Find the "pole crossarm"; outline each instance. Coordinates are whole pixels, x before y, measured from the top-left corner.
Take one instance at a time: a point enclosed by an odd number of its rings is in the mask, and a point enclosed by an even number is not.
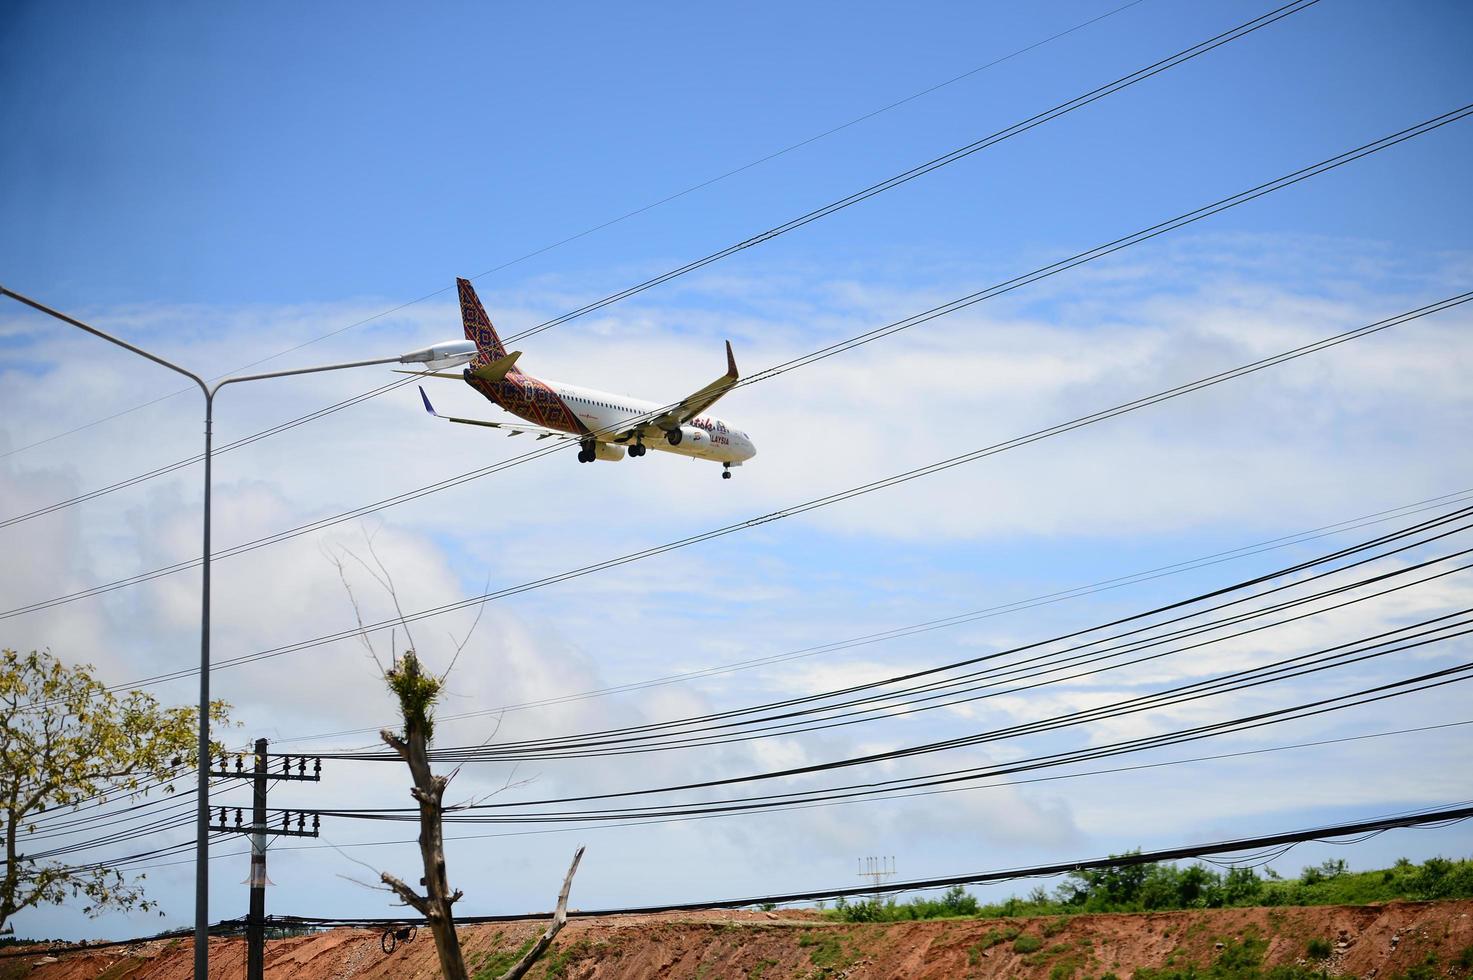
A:
[[[243,808],[219,807],[218,823],[210,824],[209,831],[216,832],[252,834],[262,833],[274,836],[307,837],[320,837],[320,815],[314,812],[301,810],[280,810],[281,825],[276,827],[265,824],[258,826],[243,821]],[[234,824],[227,823],[228,812],[233,809],[234,816]],[[310,813],[312,824],[310,830],[306,826],[306,818]],[[290,826],[294,819],[296,823],[295,829]]]

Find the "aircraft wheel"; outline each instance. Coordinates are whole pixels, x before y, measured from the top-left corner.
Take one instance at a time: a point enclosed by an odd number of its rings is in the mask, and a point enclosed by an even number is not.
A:
[[[677,446],[681,443],[683,434],[680,429],[676,428],[668,431],[665,436],[670,445]]]
[[[578,461],[581,463],[587,463],[591,461],[592,456],[587,449],[581,449],[578,455]]]
[[[723,470],[722,475],[722,479],[729,479],[733,476],[729,470]]]

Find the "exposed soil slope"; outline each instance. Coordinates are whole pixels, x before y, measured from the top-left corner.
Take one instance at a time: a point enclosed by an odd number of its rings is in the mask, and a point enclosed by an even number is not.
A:
[[[1138,968],[1204,966],[1247,937],[1267,941],[1264,967],[1300,962],[1339,976],[1389,978],[1418,969],[1423,976],[1468,977],[1473,973],[1458,961],[1473,944],[1473,900],[1346,907],[1236,909],[1024,919],[966,919],[866,925],[833,924],[806,912],[722,912],[637,916],[569,922],[552,952],[531,974],[576,980],[615,978],[741,978],[769,980],[803,977],[904,978],[1086,978],[1112,972],[1125,980]],[[432,938],[423,929],[416,940],[385,956],[376,932],[342,929],[306,937],[274,941],[268,945],[266,974],[269,980],[348,980],[352,978],[433,978],[438,974]],[[188,980],[192,964],[189,942],[179,940],[33,960],[0,960],[0,980],[13,976],[50,980]],[[469,963],[488,972],[543,929],[543,923],[528,922],[462,928]],[[233,980],[244,975],[244,942],[218,939],[212,948],[210,978]],[[1327,944],[1328,959],[1308,959],[1311,939]]]

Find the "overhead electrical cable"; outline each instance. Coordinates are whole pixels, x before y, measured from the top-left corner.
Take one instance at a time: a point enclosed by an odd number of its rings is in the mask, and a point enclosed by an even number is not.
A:
[[[1054,876],[1076,871],[1138,866],[1186,859],[1228,855],[1245,851],[1261,852],[1276,845],[1330,839],[1392,829],[1449,826],[1473,817],[1473,806],[1463,804],[1427,808],[1352,822],[1251,837],[1243,837],[1109,857],[948,876],[887,882],[880,890],[887,894]],[[811,902],[840,897],[870,897],[875,887],[845,887],[841,888],[719,900],[701,900],[672,904],[577,911],[584,918]],[[405,924],[405,918],[343,918],[296,915],[267,917],[270,924],[288,926],[331,926],[382,927]],[[457,923],[472,924],[547,918],[548,912],[535,912],[488,916],[456,915]],[[36,955],[37,950],[0,951],[0,959]],[[66,947],[45,947],[46,954],[67,953]],[[74,948],[79,951],[97,947],[91,944]]]
[[[1089,670],[1052,678],[1044,683],[1059,683],[1172,656],[1315,617],[1421,585],[1467,569],[1465,565],[1331,605],[1225,635],[1162,650],[1163,645],[1194,639],[1295,607],[1310,604],[1457,557],[1446,557],[1265,608],[1114,646],[1101,646],[1121,637],[1107,637],[973,672],[895,689],[895,685],[919,676],[932,675],[1046,645],[1048,641],[852,687],[779,702],[614,730],[491,745],[434,749],[431,758],[441,762],[492,762],[558,758],[588,758],[608,754],[723,744],[735,740],[832,728],[844,718],[888,719],[940,707],[951,707],[976,701],[975,692],[1091,665]],[[384,752],[322,753],[327,758],[385,761],[400,761]],[[1446,620],[1455,612],[1392,629],[1387,635]],[[832,699],[849,696],[857,691],[882,692],[835,703]],[[1034,685],[981,695],[987,698],[1038,686]],[[734,729],[743,733],[740,739],[723,737]],[[1152,651],[1131,661],[1121,658]]]
[[[1248,557],[1414,514],[1450,506],[1467,499],[1473,491],[1463,490],[1244,546],[1025,599],[1018,600],[838,640],[823,642],[776,654],[710,666],[580,692],[459,712],[437,713],[437,723],[464,720],[578,702],[728,674],[946,629],[993,617],[1107,591]],[[374,726],[274,739],[273,744],[316,742],[358,735],[374,735],[392,723],[386,722]]]
[[[0,520],[0,529],[61,510],[187,467],[200,462],[205,458],[202,453],[148,471],[109,485],[62,500],[7,519]],[[395,380],[364,393],[337,402],[318,410],[227,443],[213,449],[212,455],[217,457],[221,454],[250,444],[334,413],[413,382],[414,377]]]
[[[637,294],[835,213],[976,153],[1194,59],[1199,56],[1257,31],[1314,5],[1319,0],[1295,0],[1203,41],[980,139],[768,229],[740,242],[597,300],[509,337],[507,343],[523,339]]]
[[[1052,864],[885,883],[879,890],[890,893],[1060,875],[1074,871],[1127,867],[1252,850],[1284,843],[1309,841],[1386,829],[1434,825],[1466,820],[1473,816],[1473,805],[1432,808],[1417,812],[1268,835],[1230,839],[1089,860],[1073,860]],[[816,901],[839,897],[870,897],[876,890],[873,885],[709,901],[701,901],[600,910],[579,910],[579,916],[590,917],[623,914],[645,914]],[[272,918],[284,924],[348,925],[375,926],[404,920],[374,919],[335,919],[319,917],[290,916]],[[545,917],[547,912],[499,916],[457,916],[457,921],[468,924]]]
[[[1160,73],[1311,6],[1319,0],[1295,0],[1244,23],[1007,128],[835,202],[668,273],[619,292],[508,337],[508,341],[518,340],[608,305],[796,228],[978,151]],[[754,161],[549,245],[470,277],[478,279],[599,231],[833,134],[1072,33],[1141,2],[1133,1],[971,70]],[[236,370],[252,367],[383,317],[448,291],[447,286],[248,364]],[[1,458],[130,413],[192,389],[180,389],[156,399],[4,453]],[[377,390],[358,397],[365,399],[382,392]]]
[[[539,807],[658,796],[780,779],[918,756],[1013,736],[984,733],[970,741],[958,739],[807,766],[684,784],[517,802],[467,804],[446,808],[445,823],[511,824],[628,819],[662,819],[674,816],[746,813],[796,803],[863,797],[881,792],[992,779],[1183,744],[1302,719],[1473,680],[1472,662],[1314,700],[1188,728],[1011,761],[920,775],[875,778],[856,783],[800,789],[734,798],[726,796],[692,802],[547,811]],[[322,817],[399,822],[418,820],[415,808],[316,809]],[[1167,703],[1190,703],[1218,692],[1208,691]],[[1434,639],[1404,646],[1407,650],[1438,641]],[[1119,713],[1128,714],[1142,709],[1133,706]],[[1327,668],[1319,667],[1304,670],[1308,675]]]
[[[1013,779],[1003,782],[959,785],[910,791],[890,790],[861,799],[839,799],[791,804],[757,812],[768,813],[857,805],[886,800],[900,800],[1002,789],[1027,784],[1053,782],[1104,775],[1115,775],[1313,748],[1437,731],[1473,725],[1472,719],[1411,728],[1374,732],[1168,760]],[[475,834],[446,835],[446,841],[510,838],[688,822],[723,818],[724,813],[596,824],[573,824],[567,827],[501,831]],[[305,850],[392,846],[418,843],[414,838],[298,845],[277,845],[275,850]],[[216,859],[250,853],[238,851],[211,856]]]
[[[653,722],[581,735],[497,743],[495,747],[475,747],[476,752],[518,751],[545,745],[562,746],[582,744],[584,739],[605,739],[612,736],[666,732],[698,724],[790,709],[865,692],[883,691],[882,698],[943,688],[987,676],[996,676],[997,667],[958,676],[952,672],[1029,651],[1035,651],[1127,623],[1140,622],[1169,611],[1185,608],[1277,578],[1287,578],[1357,551],[1343,550],[1241,583],[1053,638],[832,690],[664,722]],[[1052,650],[1006,665],[1009,671],[1043,662],[1063,667],[1099,654],[1101,645],[1135,637],[1146,637],[1103,650],[1107,653],[1127,653],[1188,637],[1197,636],[1402,576],[1469,554],[1469,549],[1408,565],[1355,582],[1339,584],[1319,592],[1237,612],[1226,617],[1162,633],[1163,627],[1190,622],[1207,614],[1245,604],[1374,562],[1386,559],[1472,528],[1468,523],[1448,528],[1425,523],[1401,531],[1402,536],[1425,530],[1438,531],[1434,536],[1405,544],[1394,538],[1397,548],[1222,603],[1057,650]],[[1304,614],[1308,617],[1438,578],[1440,574]],[[895,690],[896,685],[938,676],[942,679]],[[437,758],[448,758],[459,749],[436,749]],[[354,755],[312,752],[325,758],[361,757]],[[1379,539],[1356,546],[1360,550],[1385,542]]]
[[[1473,114],[1470,104],[1230,197],[1057,262],[907,318],[868,331],[766,369],[735,383],[732,390],[774,377],[955,312],[1153,238],[1444,126]],[[215,552],[212,557],[219,560],[322,529],[485,476],[567,448],[559,443],[344,512]],[[106,593],[200,566],[202,560],[193,558],[62,596],[36,602],[0,613],[0,620]],[[1463,294],[1308,347],[1331,346],[1360,333],[1381,329],[1464,302],[1473,294]],[[612,426],[610,433],[655,419],[678,404],[672,403]]]
[[[381,631],[532,590],[563,582],[728,535],[902,484],[1080,428],[1244,376],[1467,302],[1473,296],[1470,292],[1228,370],[979,449],[729,525],[600,562],[411,613],[404,616],[219,661],[211,669],[218,670],[263,660]],[[197,674],[191,667],[119,685],[125,689],[146,686]]]

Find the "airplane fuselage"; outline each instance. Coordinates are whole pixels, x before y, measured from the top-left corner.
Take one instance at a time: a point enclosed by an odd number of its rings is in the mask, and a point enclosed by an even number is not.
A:
[[[569,433],[597,444],[599,459],[619,459],[633,442],[626,436],[635,420],[647,421],[658,415],[667,407],[659,403],[581,386],[537,378],[517,371],[498,381],[488,381],[465,372],[466,382],[499,407],[534,425]],[[756,449],[748,434],[723,420],[704,414],[690,420],[662,438],[649,439],[643,443],[646,448],[737,466],[755,455]]]

